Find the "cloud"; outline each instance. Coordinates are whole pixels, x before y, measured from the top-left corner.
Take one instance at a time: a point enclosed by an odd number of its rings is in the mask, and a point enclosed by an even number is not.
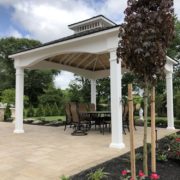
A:
[[[22,38],[23,36],[19,31],[14,28],[15,27],[10,26],[6,31],[5,33],[1,34],[0,33],[1,38],[2,36],[5,37],[11,37]]]
[[[127,5],[127,0],[94,0],[52,0],[54,1],[46,0],[4,0],[0,0],[0,5],[1,5],[13,8],[12,16],[12,20],[26,31],[32,38],[45,42],[60,38],[69,35],[73,33],[72,31],[68,29],[67,25],[76,22],[86,19],[99,14],[102,14],[113,20],[117,23],[121,23],[124,17],[123,13]],[[176,14],[180,17],[180,0],[174,0]]]
[[[74,77],[73,73],[68,72],[64,71],[60,71],[62,72],[57,76],[56,76],[54,81],[56,88],[59,88],[64,89],[68,88],[70,81],[74,79]]]
[[[178,17],[180,20],[180,1],[178,0],[174,0],[174,3],[175,13]]]
[[[62,0],[61,1],[57,0],[52,1],[46,0],[42,1],[42,0],[37,1],[35,0],[28,1],[22,0],[21,1],[17,0],[13,1],[10,0],[6,2],[0,1],[0,4],[2,4],[6,6],[12,6],[14,10],[13,14],[12,15],[12,19],[21,26],[25,30],[35,39],[37,39],[43,42],[45,42],[65,36],[72,34],[72,31],[68,29],[67,25],[84,19],[92,17],[96,13],[94,9],[90,8],[82,1],[70,0],[72,1]]]
[[[13,8],[12,16],[12,20],[21,26],[32,38],[45,42],[69,35],[73,33],[72,31],[68,29],[67,25],[76,22],[95,16],[99,14],[102,14],[110,18],[120,21],[122,16],[122,13],[126,3],[126,0],[116,1],[118,0],[105,0],[101,1],[87,0],[55,0],[51,1],[47,0],[28,0],[30,1],[24,0],[0,0],[0,5],[9,6]]]
[[[119,23],[122,22],[124,15],[123,13],[125,9],[127,6],[127,0],[118,0],[120,1],[114,0],[107,0],[102,7],[101,12],[102,14],[108,16],[106,17],[113,18],[111,19],[117,22],[115,23]]]

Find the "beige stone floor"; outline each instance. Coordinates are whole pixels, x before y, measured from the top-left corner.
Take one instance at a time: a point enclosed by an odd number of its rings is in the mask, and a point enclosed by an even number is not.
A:
[[[125,152],[129,151],[129,134],[124,135],[124,141],[126,145],[126,148],[119,150],[109,148],[111,138],[110,133],[105,133],[105,135],[100,134],[98,131],[93,130],[89,132],[87,136],[71,136],[72,129],[68,128],[64,133],[63,127],[51,127],[28,125],[24,125],[25,133],[23,134],[13,134],[14,124],[10,123],[6,123],[0,122],[0,180],[58,180],[61,175],[71,175],[95,165],[125,153]],[[137,130],[135,135],[136,141],[136,147],[142,146],[143,128],[137,126]],[[163,137],[174,132],[166,129],[158,129],[158,139]],[[149,133],[150,135],[150,129],[148,129]]]

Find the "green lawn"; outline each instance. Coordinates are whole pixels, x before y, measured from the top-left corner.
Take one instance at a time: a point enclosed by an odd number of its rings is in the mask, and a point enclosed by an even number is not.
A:
[[[44,121],[55,121],[61,119],[63,121],[65,121],[66,117],[65,119],[65,116],[48,116],[44,117],[32,117],[35,119],[42,119],[42,118],[46,120]]]

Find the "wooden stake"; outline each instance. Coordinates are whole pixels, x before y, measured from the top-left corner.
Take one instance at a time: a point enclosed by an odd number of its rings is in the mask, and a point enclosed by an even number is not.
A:
[[[151,91],[151,170],[152,172],[156,172],[156,135],[155,120],[155,87],[153,87]]]
[[[131,160],[131,177],[134,179],[136,179],[136,174],[135,159],[135,153],[134,138],[135,140],[134,135],[134,124],[133,109],[133,103],[132,88],[132,84],[128,84],[128,98],[129,102],[128,100],[129,110],[129,120],[130,136],[130,144]]]

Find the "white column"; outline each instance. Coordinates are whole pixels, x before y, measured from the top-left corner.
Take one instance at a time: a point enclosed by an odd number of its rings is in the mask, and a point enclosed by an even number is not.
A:
[[[91,80],[91,103],[95,104],[95,109],[96,107],[96,80],[92,79]]]
[[[166,84],[167,100],[167,117],[168,125],[167,129],[175,129],[174,126],[174,115],[173,100],[173,86],[172,73],[171,71],[167,71],[166,74]]]
[[[110,82],[111,88],[111,128],[112,138],[111,142],[110,147],[114,148],[118,148],[120,149],[125,147],[124,143],[123,142],[122,120],[122,104],[121,100],[122,96],[121,83],[121,60],[119,60],[119,64],[118,65],[117,60],[116,51],[112,51],[111,53],[110,51],[110,76],[111,84]]]
[[[16,67],[16,96],[15,113],[15,128],[14,133],[24,133],[23,126],[23,110],[24,104],[23,100],[24,92],[24,69],[18,67],[17,69]]]

